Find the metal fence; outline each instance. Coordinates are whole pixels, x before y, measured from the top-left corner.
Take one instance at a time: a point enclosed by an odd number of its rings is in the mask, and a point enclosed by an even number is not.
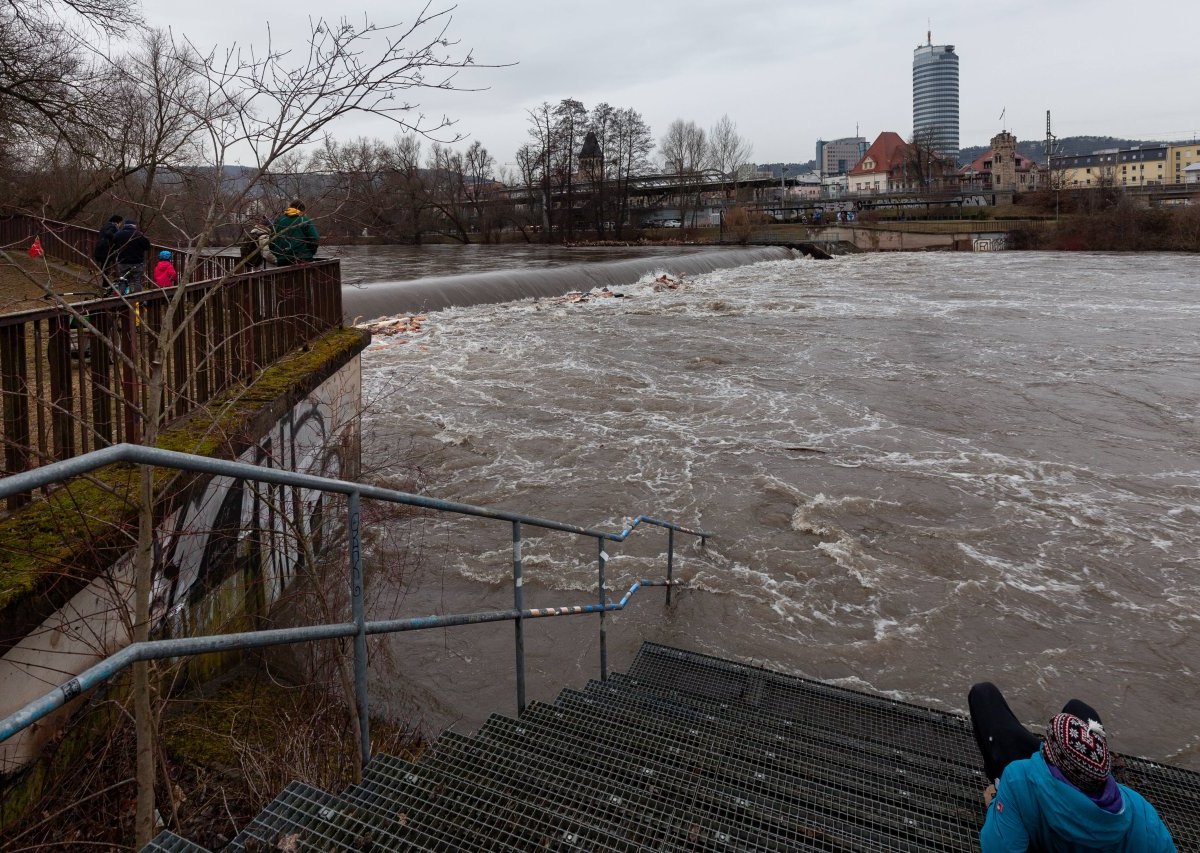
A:
[[[97,229],[19,214],[0,218],[0,246],[26,250],[36,237],[48,259],[88,269],[99,282],[99,271],[91,257],[98,238]],[[173,252],[173,261],[181,276],[188,275],[186,282],[200,282],[241,271],[239,255],[222,254],[219,249],[208,252],[196,253],[187,248],[152,243],[146,259],[147,273],[151,270],[161,249]]]
[[[147,399],[142,377],[151,360],[162,360],[164,373],[163,415],[167,421],[187,415],[232,386],[250,381],[257,372],[299,346],[342,324],[340,266],[333,260],[233,275],[185,286],[175,317],[178,333],[166,351],[158,352],[157,336],[177,289],[152,289],[140,293],[76,303],[72,307],[84,321],[61,309],[35,310],[0,316],[0,398],[3,415],[0,434],[4,449],[3,474],[12,474],[120,442],[139,442]],[[10,510],[27,501],[29,496],[13,495],[8,502]]]
[[[605,614],[625,608],[634,594],[643,586],[666,586],[668,605],[674,578],[674,533],[679,532],[700,538],[702,547],[712,534],[648,516],[638,516],[618,534],[517,513],[474,506],[356,483],[200,456],[126,444],[121,444],[0,480],[0,498],[25,493],[117,463],[167,468],[345,495],[348,500],[348,539],[351,622],[135,643],[110,656],[0,721],[1,743],[73,699],[114,677],[137,661],[169,659],[223,651],[242,650],[338,638],[354,638],[355,699],[360,725],[360,758],[364,766],[370,758],[366,636],[509,620],[515,624],[515,669],[518,711],[525,709],[524,620],[569,615],[599,614],[600,679],[608,676]],[[512,526],[513,609],[371,621],[365,620],[365,583],[361,537],[361,500],[365,498],[503,522]],[[588,604],[528,609],[523,606],[522,528],[533,527],[593,538],[597,546],[598,601]],[[609,601],[606,583],[607,543],[622,542],[643,523],[668,530],[666,578],[636,581],[619,601]]]

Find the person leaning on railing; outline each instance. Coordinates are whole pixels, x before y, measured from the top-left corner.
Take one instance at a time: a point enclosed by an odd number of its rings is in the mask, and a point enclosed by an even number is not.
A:
[[[152,249],[148,239],[137,227],[137,222],[127,218],[112,239],[112,250],[115,255],[117,270],[117,285],[122,293],[137,293],[143,289],[146,269],[146,255]]]
[[[98,238],[93,251],[93,259],[100,270],[104,285],[111,285],[111,267],[113,260],[113,239],[119,230],[123,220],[120,215],[113,214],[98,231]]]
[[[274,221],[273,228],[274,234],[270,242],[270,250],[275,256],[277,264],[281,266],[314,260],[319,243],[319,237],[315,224],[305,213],[305,205],[298,200],[293,200],[283,214]]]

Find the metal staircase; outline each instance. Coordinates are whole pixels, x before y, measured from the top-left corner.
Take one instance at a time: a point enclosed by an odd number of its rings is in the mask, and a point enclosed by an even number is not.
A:
[[[298,782],[291,783],[226,849],[232,851],[637,851],[974,851],[984,813],[980,795],[985,783],[968,722],[960,716],[648,642],[642,646],[628,673],[562,692],[553,704],[531,703],[516,719],[494,714],[474,736],[446,732],[416,764],[377,754],[366,767],[362,782],[335,796]],[[1200,774],[1125,756],[1117,775],[1153,802],[1172,831],[1180,850],[1200,850]],[[146,851],[199,853],[204,849],[165,832]]]

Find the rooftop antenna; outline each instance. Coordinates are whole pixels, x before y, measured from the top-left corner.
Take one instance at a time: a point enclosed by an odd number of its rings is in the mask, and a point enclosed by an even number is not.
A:
[[[1002,107],[1002,111],[999,117],[999,121],[1002,126],[1002,131],[1006,129],[1003,124],[1005,116],[1006,111],[1006,107]]]
[[[931,28],[931,19],[927,19],[927,45],[932,47]]]

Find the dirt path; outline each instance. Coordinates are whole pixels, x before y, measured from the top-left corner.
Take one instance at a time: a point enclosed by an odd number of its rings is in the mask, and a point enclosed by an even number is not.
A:
[[[58,293],[80,295],[67,295],[67,301],[74,302],[87,298],[95,288],[93,283],[88,280],[88,271],[40,259],[33,259],[22,253],[9,253],[8,257],[0,256],[0,314],[50,307],[52,302],[44,296],[45,292],[37,282],[43,283]]]

